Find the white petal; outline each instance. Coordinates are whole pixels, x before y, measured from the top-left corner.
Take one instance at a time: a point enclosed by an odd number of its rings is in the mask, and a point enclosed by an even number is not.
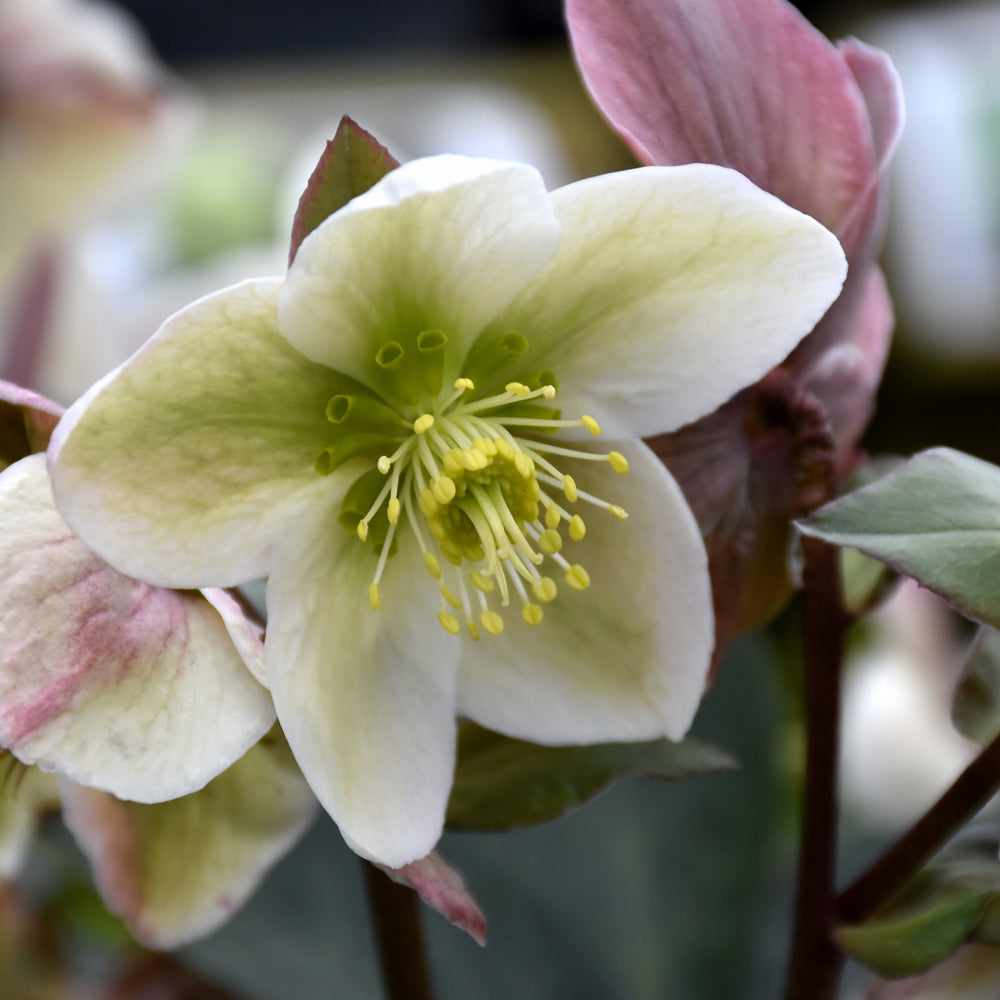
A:
[[[325,412],[333,375],[289,347],[275,327],[279,279],[263,279],[243,283],[200,300],[173,316],[138,353],[68,410],[53,438],[50,463],[57,502],[64,517],[85,542],[120,570],[158,585],[180,587],[229,586],[266,575],[274,552],[301,509],[328,486],[315,472],[316,455],[331,442]]]
[[[455,372],[471,341],[514,297],[557,248],[559,229],[541,178],[535,169],[520,164],[443,155],[405,164],[322,223],[301,245],[281,293],[280,331],[304,354],[376,387],[384,375],[375,363],[375,354],[384,343],[394,340],[413,352],[420,332],[440,330],[447,335],[447,367]]]
[[[429,853],[440,835],[453,772],[455,747],[454,681],[459,642],[441,629],[436,620],[439,600],[436,585],[425,569],[408,526],[400,534],[398,552],[389,559],[381,585],[381,610],[371,610],[368,594],[376,563],[372,550],[337,524],[337,508],[332,507],[326,516],[303,524],[268,581],[267,673],[281,724],[305,777],[354,850],[376,862],[396,869]]]
[[[250,748],[271,726],[275,712],[266,691],[255,682],[231,640],[221,617],[201,595],[157,589],[118,574],[73,536],[53,506],[42,454],[18,462],[0,475],[0,724],[0,744],[11,749],[20,760],[136,801],[160,801],[198,789]]]
[[[529,347],[521,362],[527,372],[550,368],[559,380],[559,404],[567,414],[591,413],[609,436],[646,436],[675,428],[709,412],[779,363],[818,321],[840,290],[847,268],[837,240],[816,221],[782,204],[735,172],[711,165],[696,164],[678,167],[649,167],[585,180],[553,192],[552,201],[564,231],[558,253],[484,335],[484,340],[513,329],[528,339]]]
[[[203,790],[169,802],[151,805],[123,802],[101,792],[63,782],[64,819],[93,866],[100,891],[108,906],[125,919],[131,931],[141,942],[152,948],[174,948],[210,933],[234,913],[253,892],[269,868],[291,848],[316,815],[316,803],[277,729]]]
[[[639,443],[617,444],[631,465],[627,475],[617,476],[602,464],[580,462],[571,470],[580,487],[626,507],[630,515],[626,522],[580,501],[571,509],[585,518],[587,536],[580,542],[566,541],[561,554],[571,563],[579,562],[590,573],[591,587],[577,593],[561,582],[558,597],[544,608],[544,619],[536,626],[525,625],[513,607],[504,615],[504,634],[464,647],[459,672],[458,712],[496,731],[543,744],[567,744],[643,740],[665,736],[679,740],[688,729],[704,690],[713,642],[713,618],[706,556],[694,518],[673,479],[649,449]]]

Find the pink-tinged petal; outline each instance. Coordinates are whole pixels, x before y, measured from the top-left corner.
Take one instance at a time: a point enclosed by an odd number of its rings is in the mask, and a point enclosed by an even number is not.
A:
[[[293,349],[277,330],[277,304],[281,279],[250,280],[198,300],[170,318],[132,358],[73,405],[58,426],[49,451],[53,490],[64,518],[89,546],[122,572],[165,587],[233,586],[268,574],[273,554],[302,509],[327,490],[328,483],[314,471],[317,454],[331,442],[325,408],[336,387],[333,373]]]
[[[216,588],[207,588],[202,591],[203,596],[212,605],[222,618],[230,638],[247,667],[260,684],[267,686],[266,677],[264,647],[264,627],[256,618],[249,617],[243,606],[229,592]]]
[[[21,460],[0,474],[0,587],[0,742],[23,761],[136,801],[159,801],[196,790],[238,758],[271,726],[275,713],[267,693],[253,678],[231,640],[220,614],[199,594],[161,590],[117,574],[72,534],[53,506],[42,454]]]
[[[423,858],[399,869],[383,868],[387,875],[395,881],[414,888],[425,903],[438,911],[453,924],[464,930],[480,945],[486,945],[486,920],[480,908],[469,892],[461,875],[446,862],[436,851]]]
[[[874,412],[876,394],[887,359],[894,323],[892,302],[881,270],[874,266],[849,282],[842,297],[828,313],[812,336],[826,341],[829,345],[800,376],[802,386],[822,403],[830,420],[833,437],[838,449],[838,467],[845,474],[853,462],[855,449]]]
[[[543,606],[543,621],[531,626],[522,620],[516,595],[504,613],[504,633],[463,647],[458,686],[459,714],[505,735],[549,745],[648,740],[665,736],[676,741],[685,735],[704,692],[713,639],[710,590],[704,547],[689,508],[671,476],[648,448],[637,442],[615,442],[630,464],[628,474],[619,477],[597,462],[561,463],[582,489],[625,508],[629,516],[623,522],[609,512],[578,501],[571,509],[585,518],[585,538],[565,543],[560,554],[571,564],[579,563],[590,574],[590,587],[579,593],[566,584],[558,570],[552,576],[560,590],[554,601]]]
[[[277,728],[203,790],[169,802],[152,805],[121,801],[108,794],[63,781],[64,819],[94,868],[99,889],[109,908],[121,915],[138,941],[152,948],[174,948],[210,933],[232,915],[253,893],[268,870],[295,845],[317,813],[317,805]]]
[[[0,381],[0,469],[32,453],[45,449],[63,411],[61,407],[42,396],[9,382]]]
[[[905,114],[901,81],[888,55],[855,39],[848,39],[837,44],[846,63],[854,75],[865,101],[871,126],[874,151],[874,169],[868,185],[838,233],[852,261],[862,265],[879,253],[883,239],[886,207],[882,183],[902,132]]]
[[[567,0],[567,16],[575,52],[585,80],[600,108],[644,160],[661,164],[704,162],[734,167],[766,190],[838,231],[869,184],[876,163],[866,105],[854,76],[838,51],[785,0]]]
[[[436,621],[440,603],[437,585],[427,573],[411,532],[401,532],[380,584],[380,611],[369,607],[369,589],[377,562],[372,549],[338,524],[339,503],[331,503],[329,509],[298,525],[268,583],[267,673],[281,725],[306,779],[350,845],[361,856],[396,869],[430,853],[440,835],[453,774],[455,751],[455,671],[462,640],[446,633]]]

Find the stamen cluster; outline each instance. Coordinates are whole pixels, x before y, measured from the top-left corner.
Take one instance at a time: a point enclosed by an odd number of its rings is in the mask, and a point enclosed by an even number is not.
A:
[[[420,547],[427,570],[439,583],[441,607],[437,620],[447,632],[457,635],[463,627],[477,640],[482,632],[497,636],[505,629],[501,609],[509,607],[516,594],[524,623],[535,626],[543,620],[543,606],[556,598],[559,588],[554,576],[557,571],[570,589],[582,591],[591,585],[587,569],[563,556],[564,532],[571,542],[580,542],[587,532],[584,519],[564,506],[581,500],[603,508],[622,519],[628,516],[622,508],[579,490],[572,476],[562,472],[551,459],[561,457],[608,462],[617,473],[627,472],[629,463],[618,451],[602,454],[557,445],[540,437],[567,427],[585,427],[596,437],[601,431],[590,415],[567,421],[545,414],[532,400],[553,400],[557,391],[551,383],[534,389],[518,382],[509,382],[502,393],[462,402],[476,388],[471,378],[457,378],[450,391],[409,423],[410,431],[391,454],[379,456],[376,468],[384,481],[354,528],[361,542],[372,540],[379,555],[368,593],[373,610],[380,607],[379,585],[401,523],[407,521]],[[330,405],[336,416],[342,408]]]

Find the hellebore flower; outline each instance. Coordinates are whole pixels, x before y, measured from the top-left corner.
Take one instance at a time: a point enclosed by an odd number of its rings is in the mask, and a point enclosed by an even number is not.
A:
[[[793,541],[790,520],[824,501],[831,452],[836,474],[844,475],[858,459],[856,445],[871,416],[892,329],[892,308],[880,270],[874,262],[882,241],[885,192],[882,181],[902,126],[902,99],[898,79],[887,56],[853,39],[832,46],[786,0],[567,0],[567,20],[581,73],[598,106],[643,162],[662,164],[705,162],[734,167],[766,190],[823,223],[841,239],[850,267],[845,289],[818,326],[776,370],[697,423],[649,442],[676,476],[699,521],[709,551],[720,650],[726,639],[768,621],[783,606],[792,590],[787,558]]]
[[[548,744],[681,738],[704,690],[713,629],[704,549],[689,510],[669,474],[639,438],[693,420],[772,367],[816,321],[841,286],[844,258],[831,234],[735,174],[717,167],[647,168],[583,181],[548,194],[536,170],[519,164],[444,156],[404,164],[320,223],[300,244],[286,277],[251,280],[199,300],[169,319],[143,349],[71,407],[52,440],[50,464],[59,509],[82,538],[122,571],[163,586],[226,586],[268,575],[266,678],[286,737],[307,780],[356,852],[394,869],[428,853],[440,834],[454,766],[456,715],[523,739]],[[587,445],[602,430],[613,440],[602,450]]]
[[[0,746],[19,760],[0,764],[0,878],[15,875],[30,841],[38,814],[62,806],[65,821],[92,862],[102,895],[140,941],[155,947],[173,947],[208,933],[226,919],[251,893],[269,868],[293,845],[316,814],[316,803],[276,726],[271,699],[252,674],[262,674],[264,654],[259,628],[245,618],[234,599],[224,592],[182,593],[154,588],[116,573],[72,534],[53,506],[44,454],[26,454],[45,446],[60,411],[55,404],[7,382],[0,387],[0,558]]]

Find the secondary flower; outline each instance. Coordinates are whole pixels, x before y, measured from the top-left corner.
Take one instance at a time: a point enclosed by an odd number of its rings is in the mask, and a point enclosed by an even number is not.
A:
[[[93,865],[101,893],[138,939],[154,947],[174,947],[214,930],[248,897],[268,869],[296,842],[315,815],[316,804],[276,726],[270,697],[253,676],[264,668],[260,628],[245,618],[233,597],[222,592],[182,593],[157,589],[117,573],[74,537],[53,506],[43,454],[29,454],[44,448],[61,408],[28,391],[0,381],[0,583],[0,746],[6,750],[0,763],[0,878],[15,875],[30,843],[38,815],[58,807]]]
[[[719,642],[766,622],[783,606],[792,590],[787,557],[792,543],[791,520],[822,501],[823,473],[831,440],[837,472],[844,475],[858,459],[856,445],[871,416],[893,324],[891,303],[875,259],[881,246],[885,208],[884,176],[900,133],[903,111],[899,81],[887,56],[853,39],[832,45],[784,0],[567,0],[567,18],[578,63],[596,103],[644,163],[673,164],[697,161],[733,166],[763,188],[832,229],[843,244],[850,267],[844,291],[814,331],[778,369],[704,419],[650,443],[679,480],[705,534],[712,573]]]
[[[727,170],[710,166],[641,169],[587,180],[547,194],[537,172],[523,165],[445,155],[401,166],[321,223],[300,245],[286,277],[248,281],[200,300],[173,316],[142,349],[70,409],[52,440],[50,463],[59,509],[82,538],[120,570],[167,587],[230,585],[268,575],[266,679],[294,755],[315,792],[357,852],[393,868],[429,853],[440,833],[454,765],[456,715],[537,743],[579,743],[683,736],[703,691],[714,631],[704,549],[680,490],[640,437],[678,426],[710,410],[784,357],[825,310],[843,281],[843,255],[829,232]]]

